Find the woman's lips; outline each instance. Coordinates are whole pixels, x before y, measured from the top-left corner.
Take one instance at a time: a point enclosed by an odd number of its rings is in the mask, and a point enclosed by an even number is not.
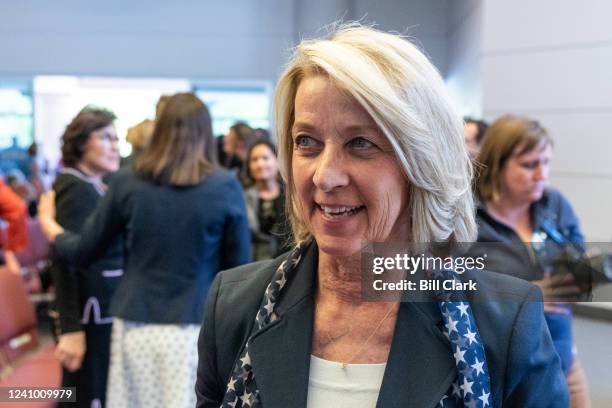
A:
[[[318,211],[322,214],[323,218],[330,220],[339,220],[351,217],[357,214],[365,209],[365,206],[361,205],[328,205],[315,203],[316,207]]]

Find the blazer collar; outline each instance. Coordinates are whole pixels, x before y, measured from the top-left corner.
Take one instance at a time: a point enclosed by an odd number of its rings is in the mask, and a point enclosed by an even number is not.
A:
[[[435,407],[449,389],[456,376],[456,367],[452,354],[450,342],[443,334],[441,328],[442,322],[438,306],[435,302],[425,303],[412,303],[402,302],[398,314],[395,331],[378,400],[377,407],[381,408],[394,407]]]
[[[275,308],[278,319],[254,334],[250,339],[249,348],[254,377],[258,387],[262,406],[267,408],[278,407],[306,407],[314,312],[314,291],[316,283],[316,272],[318,264],[318,247],[313,243],[305,251],[292,279],[288,281]]]
[[[254,377],[259,389],[262,406],[266,408],[283,407],[305,407],[307,403],[309,372],[314,315],[314,295],[318,262],[318,247],[313,243],[306,250],[292,280],[287,285],[275,309],[278,319],[254,334],[250,339],[249,350],[253,368]],[[436,303],[404,303],[400,307],[394,335],[377,405],[379,407],[434,407],[448,390],[456,375],[456,369],[450,345],[441,330],[442,321]]]

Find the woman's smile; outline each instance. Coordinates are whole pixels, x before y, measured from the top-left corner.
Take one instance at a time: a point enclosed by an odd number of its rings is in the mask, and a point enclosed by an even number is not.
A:
[[[334,255],[351,255],[359,251],[364,241],[385,241],[392,237],[396,240],[408,240],[408,218],[402,209],[406,208],[408,193],[408,184],[398,164],[389,142],[366,111],[351,96],[331,83],[325,75],[315,75],[304,78],[298,88],[295,105],[295,121],[292,129],[294,146],[292,155],[293,179],[302,209],[302,217],[307,223],[321,250]]]
[[[353,216],[366,208],[362,205],[353,206],[345,205],[337,205],[315,204],[317,209],[321,212],[323,217],[330,220],[336,220]]]

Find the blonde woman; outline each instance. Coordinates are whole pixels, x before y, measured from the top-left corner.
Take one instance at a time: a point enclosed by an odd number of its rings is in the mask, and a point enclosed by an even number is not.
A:
[[[479,282],[481,289],[464,303],[432,299],[426,302],[364,301],[361,295],[361,253],[364,242],[448,243],[474,240],[477,235],[470,184],[471,164],[464,146],[461,117],[453,110],[439,74],[420,50],[400,37],[356,25],[339,29],[327,39],[302,42],[281,77],[276,92],[276,117],[280,168],[287,185],[287,208],[297,246],[291,253],[280,258],[222,272],[212,284],[199,342],[198,407],[302,407],[481,406],[567,407],[567,389],[544,320],[541,303],[524,301],[539,292],[535,286],[513,278],[484,272],[463,275]],[[501,288],[514,302],[496,303]]]
[[[154,129],[155,121],[148,119],[146,119],[136,125],[128,129],[126,138],[127,142],[131,144],[132,148],[131,155],[121,160],[121,166],[131,165],[136,161],[138,157],[149,145]]]

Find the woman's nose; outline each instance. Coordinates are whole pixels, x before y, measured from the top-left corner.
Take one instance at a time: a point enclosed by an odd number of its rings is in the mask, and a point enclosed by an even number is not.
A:
[[[547,165],[541,164],[539,164],[536,169],[535,172],[534,176],[537,181],[542,181],[547,179],[548,170]]]
[[[349,178],[346,166],[346,163],[340,155],[335,153],[331,148],[322,152],[316,165],[317,166],[313,178],[313,182],[316,187],[325,192],[330,192],[335,189],[346,186],[349,182]]]

